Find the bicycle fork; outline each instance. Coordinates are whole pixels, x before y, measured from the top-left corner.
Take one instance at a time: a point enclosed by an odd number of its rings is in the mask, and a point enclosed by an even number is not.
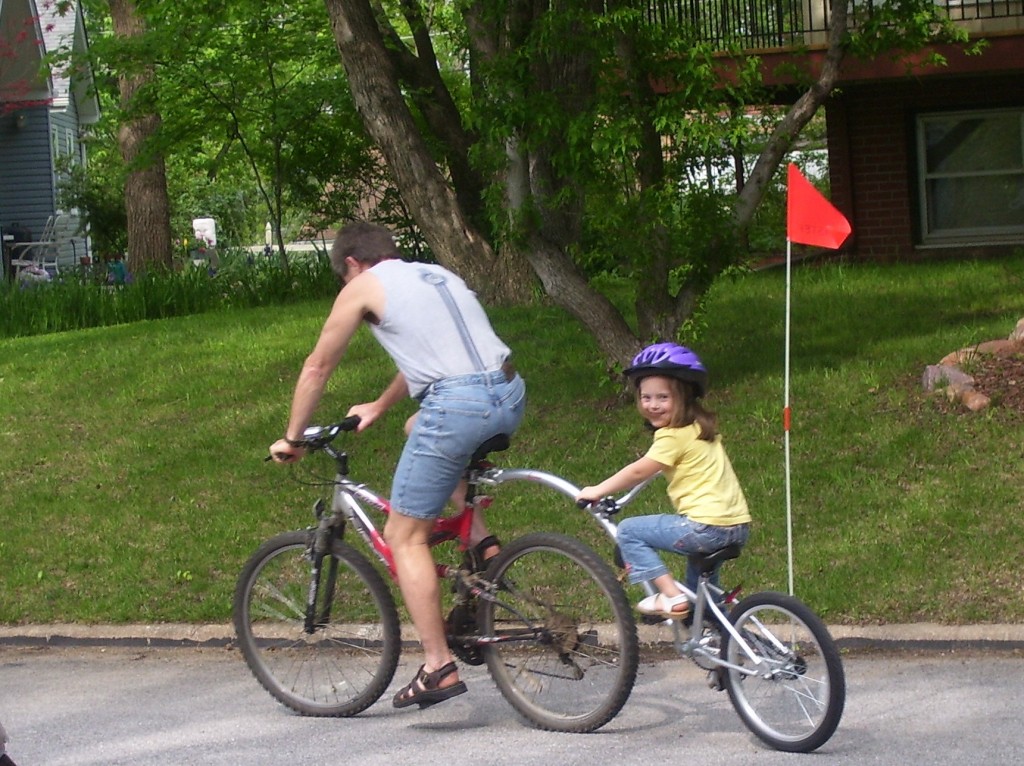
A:
[[[311,562],[311,573],[306,605],[304,623],[304,631],[310,635],[330,623],[333,595],[337,580],[338,561],[331,555],[332,540],[338,533],[325,512],[325,505],[322,499],[313,506],[318,523],[312,534],[308,551],[308,556]],[[320,599],[321,580],[325,558],[327,562],[327,580],[325,585],[326,595],[322,600],[322,610],[317,615],[317,604]]]

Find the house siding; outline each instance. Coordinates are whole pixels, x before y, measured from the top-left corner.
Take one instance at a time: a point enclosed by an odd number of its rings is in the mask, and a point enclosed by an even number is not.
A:
[[[29,228],[34,238],[38,238],[55,207],[55,194],[50,141],[50,115],[48,106],[43,105],[24,110],[27,114],[24,127],[16,128],[13,114],[3,117],[0,126],[0,208],[0,226],[8,228],[15,224]]]
[[[67,172],[61,169],[69,163],[78,164],[82,162],[81,149],[79,138],[78,119],[73,98],[65,111],[50,111],[53,172],[55,195],[59,195],[60,185]],[[84,236],[62,244],[58,252],[58,263],[61,269],[79,265],[81,257],[89,255],[89,249]],[[55,207],[62,210],[59,199],[55,199]],[[64,212],[75,213],[76,211],[63,210]]]
[[[85,163],[85,147],[79,139],[81,124],[93,124],[99,117],[99,105],[91,89],[92,75],[90,68],[64,69],[57,65],[44,80],[49,86],[45,92],[23,94],[0,105],[0,226],[9,229],[15,225],[29,231],[34,240],[40,237],[50,216],[57,212],[59,179],[56,174],[64,159],[80,164]],[[88,51],[80,3],[71,3],[73,12],[62,14],[55,4],[5,3],[0,0],[5,27],[15,28],[23,24],[13,15],[20,11],[28,19],[37,12],[41,39],[19,49],[11,71],[30,73],[38,67],[39,52],[73,51],[83,56]],[[81,256],[88,254],[88,240],[79,238],[74,246],[62,246],[57,259],[61,266],[76,264]],[[14,117],[23,112],[28,119],[20,126]],[[38,105],[21,109],[26,102]]]
[[[853,235],[845,248],[859,257],[887,260],[928,255],[941,255],[944,249],[921,245],[918,221],[914,121],[919,113],[938,110],[981,109],[1024,105],[1024,78],[1014,74],[991,74],[984,76],[950,77],[940,84],[935,81],[904,80],[843,85],[841,92],[826,105],[830,170],[830,191],[832,202],[853,222]],[[981,245],[958,248],[961,255],[967,250],[980,255],[1007,251],[1013,245]]]

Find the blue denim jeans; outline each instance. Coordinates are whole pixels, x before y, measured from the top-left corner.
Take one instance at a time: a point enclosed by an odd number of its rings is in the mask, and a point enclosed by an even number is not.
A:
[[[455,376],[437,381],[429,386],[420,398],[421,406],[414,426],[405,445],[394,475],[391,494],[391,506],[396,512],[419,519],[437,519],[463,475],[473,453],[487,439],[503,433],[511,436],[521,423],[525,406],[525,383],[517,374],[509,382],[502,371]]]
[[[686,516],[675,514],[657,514],[625,518],[618,526],[617,541],[627,568],[630,583],[635,584],[653,579],[669,572],[657,551],[668,551],[686,555],[697,553],[709,553],[731,544],[745,545],[749,537],[749,524],[730,526],[716,526],[693,522]],[[688,562],[686,576],[686,586],[695,592],[700,572]],[[717,571],[711,581],[717,585]]]

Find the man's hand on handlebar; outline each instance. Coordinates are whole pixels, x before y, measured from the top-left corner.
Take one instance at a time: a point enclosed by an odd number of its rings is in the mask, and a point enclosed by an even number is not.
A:
[[[349,409],[346,417],[350,417],[354,416],[360,418],[355,431],[360,432],[366,429],[386,411],[380,407],[377,402],[369,402],[351,406]]]
[[[339,423],[326,426],[311,426],[306,428],[301,440],[295,440],[285,437],[278,440],[270,446],[270,455],[265,459],[280,463],[294,463],[301,459],[308,453],[328,448],[331,441],[340,433],[360,430],[362,421],[359,415],[351,413]]]
[[[270,459],[278,463],[293,463],[298,461],[307,453],[304,447],[298,446],[286,439],[282,438],[273,443],[270,447]]]

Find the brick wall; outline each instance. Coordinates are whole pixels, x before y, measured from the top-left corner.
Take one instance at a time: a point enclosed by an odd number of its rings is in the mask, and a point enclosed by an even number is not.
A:
[[[918,247],[914,132],[914,120],[918,112],[945,109],[991,108],[1024,105],[1024,78],[1017,75],[985,75],[864,83],[844,85],[826,107],[832,203],[852,222],[853,234],[844,251],[859,258],[890,259],[944,254],[935,249]]]

